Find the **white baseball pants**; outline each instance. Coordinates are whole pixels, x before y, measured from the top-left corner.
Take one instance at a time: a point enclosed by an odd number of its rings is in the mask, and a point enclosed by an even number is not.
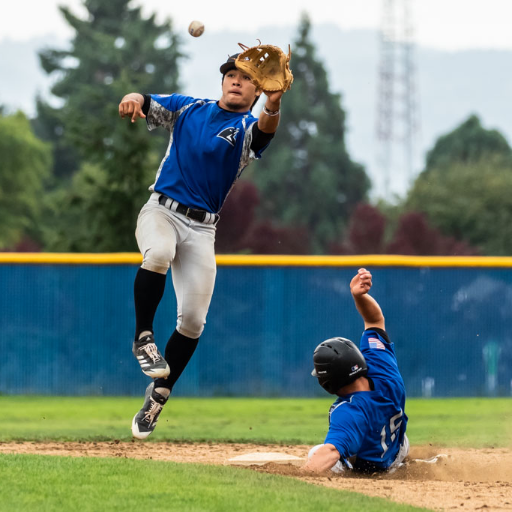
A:
[[[165,275],[170,267],[177,301],[177,329],[181,334],[194,339],[199,338],[202,333],[214,288],[216,275],[216,264],[214,247],[216,227],[211,224],[204,224],[172,211],[158,203],[159,194],[154,192],[140,211],[137,222],[136,239],[143,258],[142,268]]]

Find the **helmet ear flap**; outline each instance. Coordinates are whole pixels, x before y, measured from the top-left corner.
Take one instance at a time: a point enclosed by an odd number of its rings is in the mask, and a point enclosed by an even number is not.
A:
[[[321,383],[321,386],[330,394],[336,394],[336,391],[340,388],[333,389],[335,388],[330,381],[325,381]]]

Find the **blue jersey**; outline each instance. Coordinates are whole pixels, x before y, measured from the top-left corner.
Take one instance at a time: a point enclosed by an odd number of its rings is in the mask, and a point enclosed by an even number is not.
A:
[[[219,211],[233,184],[239,177],[246,166],[253,160],[260,157],[265,147],[256,152],[251,149],[253,125],[258,120],[249,112],[241,113],[229,112],[219,107],[216,101],[196,99],[178,94],[170,95],[149,95],[150,101],[146,119],[149,130],[159,127],[165,127],[170,133],[169,146],[157,172],[156,180],[149,190],[161,193],[191,208],[205,210],[212,213]]]
[[[367,377],[373,382],[374,390],[358,392],[339,397],[329,409],[329,431],[324,442],[334,445],[344,460],[355,455],[357,456],[353,468],[371,472],[387,469],[395,460],[404,437],[408,418],[404,412],[406,395],[404,383],[398,367],[393,344],[389,340],[386,332],[380,329],[372,328],[364,331],[361,340],[360,349],[366,360],[368,368]]]

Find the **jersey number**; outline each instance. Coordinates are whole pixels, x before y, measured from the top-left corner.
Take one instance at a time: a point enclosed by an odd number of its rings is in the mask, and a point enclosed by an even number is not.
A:
[[[390,420],[389,424],[389,428],[390,444],[394,441],[396,437],[396,433],[397,429],[401,426],[402,422],[403,411],[401,409],[400,412],[393,416]],[[387,440],[386,425],[383,425],[381,432],[381,445],[383,449],[383,452],[381,456],[381,460],[383,458],[389,447],[385,440]]]

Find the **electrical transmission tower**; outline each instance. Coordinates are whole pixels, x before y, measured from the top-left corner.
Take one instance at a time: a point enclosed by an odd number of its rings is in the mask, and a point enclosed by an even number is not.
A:
[[[382,174],[384,196],[388,197],[391,190],[391,174],[401,174],[409,187],[415,173],[416,141],[419,130],[419,124],[414,46],[414,29],[411,10],[412,0],[383,0],[383,9],[380,33],[380,54],[377,101],[377,122],[376,131],[378,151],[378,166]]]

